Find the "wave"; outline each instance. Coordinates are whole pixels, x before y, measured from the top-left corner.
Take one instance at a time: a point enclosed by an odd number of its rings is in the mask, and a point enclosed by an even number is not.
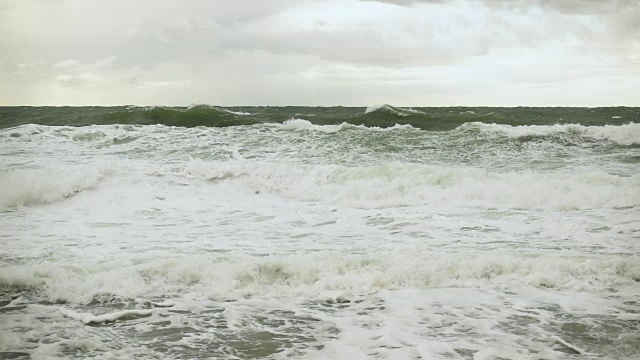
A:
[[[0,130],[0,138],[7,142],[22,143],[22,147],[38,138],[50,144],[62,144],[72,141],[78,143],[90,143],[99,146],[105,146],[120,145],[130,143],[155,132],[161,132],[167,130],[160,127],[153,127],[149,126],[145,128],[137,125],[103,125],[79,127],[61,126],[48,126],[32,124],[27,124],[12,128]]]
[[[483,132],[487,133],[498,134],[513,138],[532,138],[566,136],[571,136],[596,140],[604,140],[625,146],[640,145],[640,123],[629,123],[624,125],[584,126],[576,124],[567,124],[563,125],[557,124],[549,126],[538,125],[516,126],[497,124],[490,124],[475,122],[462,125],[460,129],[476,128]]]
[[[282,124],[274,124],[272,125],[278,128],[288,130],[308,130],[326,133],[336,133],[344,130],[351,129],[382,131],[406,129],[415,129],[410,125],[405,125],[395,124],[394,126],[385,128],[375,127],[369,127],[362,125],[355,125],[345,122],[335,125],[317,125],[305,119],[297,119],[293,118],[286,121]]]
[[[249,115],[253,115],[252,113],[237,111],[233,111],[225,109],[225,111],[226,111],[231,114],[245,116]]]
[[[302,117],[313,117],[312,122],[317,125],[338,125],[344,122],[355,125],[363,125],[369,127],[391,127],[396,124],[409,125],[423,130],[436,131],[452,130],[465,123],[470,122],[492,123],[510,125],[546,125],[576,123],[584,126],[603,125],[619,125],[640,120],[640,111],[636,108],[530,108],[526,107],[510,108],[460,107],[403,108],[386,104],[366,107],[311,107],[295,106],[273,107],[225,107],[209,105],[195,105],[188,107],[169,107],[161,106],[143,107],[129,106],[107,107],[0,107],[0,129],[31,123],[44,125],[67,126],[76,126],[118,124],[134,124],[143,125],[158,124],[170,126],[191,127],[203,126],[210,127],[221,127],[270,123],[282,123],[288,119]]]
[[[141,111],[137,110],[122,111],[109,114],[109,118],[127,124],[131,123],[140,124],[159,124],[173,126],[189,127],[204,126],[216,127],[253,124],[259,122],[247,119],[246,114],[239,114],[230,110],[213,106],[205,105],[197,105],[185,108],[152,107]]]
[[[0,173],[0,209],[28,205],[37,205],[51,203],[67,199],[82,192],[93,188],[108,174],[108,170],[88,170],[84,168],[76,171],[68,170],[38,169],[13,170]]]
[[[182,296],[188,293],[190,297],[230,300],[251,296],[303,297],[325,301],[346,300],[387,289],[424,289],[448,287],[521,287],[525,285],[541,288],[569,288],[580,291],[597,288],[605,289],[613,285],[635,287],[640,276],[640,259],[636,256],[622,257],[604,254],[587,257],[555,256],[551,257],[532,254],[515,255],[511,253],[471,254],[440,253],[418,248],[404,248],[395,250],[381,250],[374,255],[338,255],[330,253],[299,254],[258,257],[240,255],[219,257],[208,255],[186,255],[180,258],[159,259],[154,257],[138,258],[135,262],[113,261],[104,263],[70,264],[47,263],[6,266],[0,269],[0,288],[15,287],[28,288],[46,300],[56,302],[90,303],[108,293],[111,297],[135,299],[140,297],[162,299]],[[117,320],[123,317],[145,316],[149,312],[139,313],[120,312],[97,316],[66,311],[65,315],[86,323],[97,323]]]
[[[383,128],[390,127],[397,125],[406,125],[423,130],[434,131],[447,131],[452,130],[469,121],[469,117],[464,115],[453,116],[447,113],[434,115],[434,114],[412,109],[405,109],[385,104],[367,107],[364,113],[351,118],[348,122],[369,127],[379,127]],[[483,118],[474,118],[474,120],[483,120]],[[491,116],[487,116],[494,120]]]
[[[417,114],[423,114],[423,112],[411,109],[405,109],[386,104],[381,105],[376,105],[367,107],[364,114],[376,112],[381,112],[397,116],[407,116]]]
[[[44,111],[34,111],[30,108],[26,109],[16,109],[4,119],[4,124],[0,123],[0,127],[4,128],[32,123],[44,125],[67,126],[110,125],[114,124],[129,125],[153,125],[157,124],[170,126],[189,127],[205,126],[210,127],[220,127],[255,124],[264,122],[265,118],[255,119],[247,111],[234,110],[208,105],[197,105],[189,107],[167,107],[161,106],[139,107],[130,106],[105,108],[99,107],[87,107],[71,108],[67,107],[53,108],[48,108]]]
[[[279,128],[287,130],[311,130],[326,133],[336,133],[345,129],[351,128],[355,128],[356,126],[344,122],[340,124],[336,125],[318,125],[314,124],[307,120],[301,119],[297,119],[293,118],[286,121],[282,124],[274,124]]]
[[[248,115],[252,115],[254,114],[248,112],[242,111],[233,111],[223,107],[204,104],[195,104],[188,107],[187,110],[198,109],[210,109],[224,112],[235,115],[247,116]]]
[[[63,308],[59,310],[61,314],[72,319],[77,320],[85,324],[97,324],[109,322],[113,322],[119,320],[127,320],[150,316],[153,312],[150,310],[124,310],[100,315],[96,315],[84,313],[80,313],[72,310]]]
[[[313,201],[359,208],[380,208],[402,206],[427,206],[491,208],[501,207],[525,209],[544,209],[574,210],[598,208],[619,208],[640,206],[640,174],[629,177],[616,176],[601,172],[591,172],[574,174],[554,173],[545,174],[524,172],[494,173],[478,168],[464,167],[459,168],[401,163],[356,167],[332,165],[305,165],[242,161],[214,162],[210,163],[197,160],[188,163],[180,172],[184,176],[206,179],[217,184],[222,182],[242,192],[249,188],[251,192],[267,193],[301,201]]]

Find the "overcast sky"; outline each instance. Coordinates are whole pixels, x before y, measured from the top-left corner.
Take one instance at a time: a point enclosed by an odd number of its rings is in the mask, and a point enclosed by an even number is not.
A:
[[[489,105],[510,106],[595,106],[618,105],[640,106],[640,0],[629,0],[273,0],[0,0],[0,105],[109,105],[114,104],[169,105],[211,104],[218,105],[365,105],[385,103],[401,106]]]

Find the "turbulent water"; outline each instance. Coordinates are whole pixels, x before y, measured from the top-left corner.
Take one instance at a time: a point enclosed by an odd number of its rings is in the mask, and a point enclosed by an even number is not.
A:
[[[196,358],[409,359],[637,359],[640,353],[640,108],[400,108],[387,105],[367,108],[252,107],[230,108],[199,106],[188,108],[0,107],[0,359],[87,358],[192,359]]]

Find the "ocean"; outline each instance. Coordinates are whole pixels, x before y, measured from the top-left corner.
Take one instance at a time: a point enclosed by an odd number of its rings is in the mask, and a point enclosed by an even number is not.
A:
[[[0,359],[477,359],[640,359],[640,108],[526,108],[454,107],[404,108],[387,105],[371,107],[221,107],[203,105],[188,107],[0,107]]]

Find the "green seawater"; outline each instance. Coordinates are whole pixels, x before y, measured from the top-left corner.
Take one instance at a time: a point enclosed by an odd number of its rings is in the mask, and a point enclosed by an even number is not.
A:
[[[374,127],[391,127],[395,125],[409,125],[423,130],[442,131],[451,130],[467,122],[476,122],[515,125],[533,125],[578,124],[586,126],[619,125],[640,121],[640,107],[611,107],[589,108],[561,107],[430,107],[402,108],[385,105],[367,113],[365,107],[312,107],[290,106],[285,107],[253,106],[225,107],[199,105],[190,107],[146,107],[126,106],[104,107],[0,107],[0,128],[8,128],[31,123],[35,124],[55,126],[75,126],[117,124],[136,124],[140,125],[159,124],[171,126],[192,127],[200,126],[219,127],[268,123],[280,123],[293,118],[304,119],[318,125],[334,125],[344,123]]]

